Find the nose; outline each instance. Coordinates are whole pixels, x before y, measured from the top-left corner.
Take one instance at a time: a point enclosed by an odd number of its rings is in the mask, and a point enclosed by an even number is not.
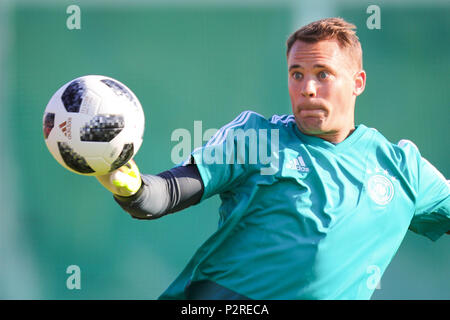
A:
[[[307,80],[303,82],[305,83],[304,84],[301,89],[301,93],[304,97],[313,98],[311,97],[316,97],[317,89],[315,83],[315,81],[311,80]]]

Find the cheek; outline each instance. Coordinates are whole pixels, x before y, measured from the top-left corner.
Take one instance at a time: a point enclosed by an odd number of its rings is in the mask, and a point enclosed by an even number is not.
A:
[[[333,83],[323,88],[323,96],[329,100],[333,105],[334,106],[338,108],[341,107],[346,106],[350,100],[351,94],[351,88],[349,88],[348,84],[341,82],[337,82]]]
[[[290,98],[292,103],[295,103],[293,102],[297,101],[299,95],[299,91],[297,87],[291,82],[289,82],[288,85],[288,89]]]
[[[329,100],[332,105],[331,114],[332,112],[332,119],[339,122],[343,121],[347,121],[348,117],[351,115],[353,107],[352,96],[347,86],[342,86],[333,91],[332,95]]]

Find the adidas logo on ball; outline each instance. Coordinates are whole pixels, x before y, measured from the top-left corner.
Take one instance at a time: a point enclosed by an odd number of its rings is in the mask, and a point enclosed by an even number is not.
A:
[[[67,121],[62,122],[59,126],[59,127],[65,136],[66,136],[70,141],[72,137],[71,134],[71,120],[73,120],[69,117]]]

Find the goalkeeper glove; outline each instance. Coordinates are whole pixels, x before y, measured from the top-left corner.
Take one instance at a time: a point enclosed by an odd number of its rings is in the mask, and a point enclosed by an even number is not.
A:
[[[142,182],[140,175],[139,170],[136,164],[133,160],[131,160],[121,167],[114,171],[105,175],[100,176],[96,176],[99,182],[107,189],[114,194],[120,196],[124,197],[128,197],[133,195],[140,189]]]

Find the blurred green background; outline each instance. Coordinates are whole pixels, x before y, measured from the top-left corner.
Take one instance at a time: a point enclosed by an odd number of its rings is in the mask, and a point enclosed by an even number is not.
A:
[[[42,115],[48,100],[59,87],[72,79],[85,74],[102,74],[118,79],[134,91],[142,103],[146,117],[144,142],[136,158],[142,172],[155,174],[172,167],[171,152],[176,143],[171,140],[171,133],[178,128],[185,128],[193,134],[194,121],[201,120],[204,129],[219,128],[244,110],[250,109],[266,116],[290,113],[285,56],[285,41],[290,33],[299,27],[316,19],[339,15],[357,26],[364,53],[364,67],[368,75],[366,91],[357,100],[357,122],[376,128],[393,142],[406,138],[414,141],[424,156],[446,176],[450,177],[448,126],[449,121],[450,25],[450,5],[443,1],[392,1],[388,2],[344,1],[339,5],[329,1],[107,1],[78,0],[50,1],[1,1],[0,8],[0,105],[2,112],[0,123],[1,170],[0,199],[0,299],[155,299],[169,286],[197,249],[217,227],[219,199],[215,197],[187,210],[151,222],[131,219],[93,177],[78,176],[62,168],[47,151],[42,134]],[[450,299],[450,237],[444,236],[436,242],[409,232],[381,281],[381,288],[375,291],[372,299]],[[66,25],[68,6],[74,4],[81,8],[81,30],[69,30]],[[81,271],[81,290],[68,290],[66,267],[77,264]],[[365,9],[375,3],[381,10],[381,29],[369,30],[365,24],[369,16]]]

